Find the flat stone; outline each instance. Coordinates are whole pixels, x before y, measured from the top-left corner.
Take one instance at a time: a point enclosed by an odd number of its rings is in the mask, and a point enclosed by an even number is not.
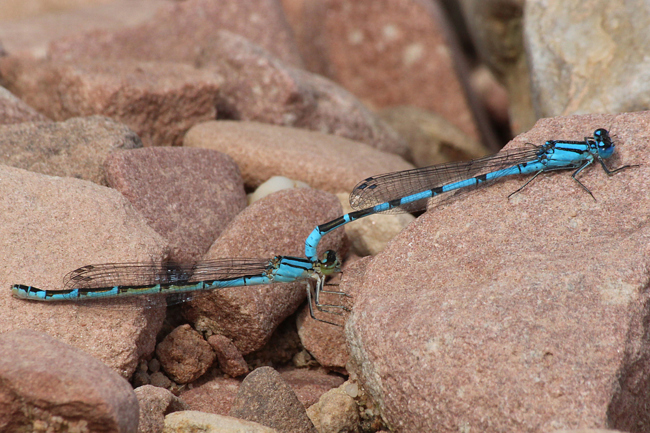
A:
[[[125,125],[108,118],[99,116],[70,118],[63,122],[50,122],[24,123],[12,125],[0,125],[0,163],[48,175],[77,178],[91,181],[101,185],[107,185],[103,163],[109,153],[115,150],[141,148],[142,143],[137,135]]]
[[[647,267],[648,245],[647,209],[650,205],[650,163],[645,143],[650,139],[650,112],[617,115],[591,115],[539,120],[535,129],[516,138],[506,149],[519,149],[551,139],[579,140],[601,126],[612,129],[616,150],[608,165],[640,164],[608,178],[598,163],[581,173],[580,180],[594,193],[595,201],[571,179],[569,171],[544,174],[508,200],[507,196],[521,186],[526,179],[514,177],[432,207],[396,237],[382,253],[374,257],[354,298],[354,307],[346,329],[351,351],[350,366],[379,407],[389,428],[402,431],[542,431],[583,426],[631,431],[649,423],[647,392],[650,376],[645,366],[650,358],[645,328],[648,321]]]
[[[375,148],[403,156],[407,154],[406,144],[397,133],[368,109],[351,93],[328,79],[292,66],[281,61],[265,50],[240,36],[223,30],[217,34],[215,42],[204,52],[199,64],[225,78],[220,94],[218,109],[220,119],[243,120],[308,129],[340,136],[365,143]]]
[[[49,119],[35,110],[3,87],[0,87],[0,124],[11,124],[25,122],[47,122]]]
[[[61,289],[64,274],[87,264],[125,262],[160,262],[164,255],[165,241],[151,229],[143,218],[119,192],[90,182],[76,179],[52,177],[7,166],[0,166],[0,206],[11,211],[0,213],[0,253],[4,259],[4,271],[0,279],[0,312],[0,333],[18,329],[31,329],[43,332],[95,356],[124,377],[131,377],[140,359],[153,352],[156,334],[162,325],[164,310],[160,308],[151,308],[140,298],[72,303],[57,303],[31,302],[13,298],[9,289],[12,284],[30,284],[42,289]]]
[[[341,208],[335,196],[318,190],[300,188],[279,191],[256,202],[237,215],[204,256],[205,260],[221,258],[257,258],[270,259],[277,255],[304,256],[304,240],[317,224],[333,219],[341,214]],[[244,355],[263,347],[277,326],[298,308],[305,298],[306,280],[292,283],[226,288],[209,292],[185,305],[184,313],[197,330],[223,335],[231,339],[239,351]],[[338,230],[322,240],[320,253],[328,249],[338,251],[342,246],[344,233]]]
[[[303,406],[289,385],[284,381],[279,373],[270,367],[260,367],[249,374],[240,386],[236,399],[230,412],[230,416],[259,423],[282,432],[317,432],[312,423],[309,419]]]
[[[339,137],[311,131],[252,122],[215,121],[203,123],[192,128],[186,135],[184,141],[184,146],[214,149],[229,155],[234,159],[240,168],[246,185],[255,188],[274,175],[279,175],[305,182],[315,188],[331,192],[350,192],[359,181],[374,174],[408,169],[414,167],[398,156],[379,151],[363,143],[356,142]]]
[[[138,399],[139,411],[138,433],[158,433],[163,431],[165,419],[165,415],[178,411],[189,410],[188,405],[167,390],[150,385],[146,385],[135,389],[135,393]]]
[[[215,359],[215,354],[211,347],[198,332],[191,328],[190,325],[185,324],[176,328],[159,343],[156,348],[156,354],[161,363],[163,370],[177,383],[181,384],[191,382],[203,375],[211,366]]]
[[[39,332],[23,329],[0,334],[0,399],[3,403],[0,412],[0,430],[5,431],[33,431],[38,426],[53,431],[114,431],[135,433],[138,429],[138,405],[136,397],[129,383],[100,361],[77,349]]]
[[[176,432],[183,432],[187,431],[192,432],[198,431],[204,433],[238,433],[242,432],[251,433],[278,433],[278,430],[273,429],[257,423],[243,420],[227,416],[205,413],[194,411],[184,411],[171,413],[165,417],[165,431]]]
[[[111,153],[104,162],[109,185],[122,193],[147,220],[150,226],[168,240],[171,249],[170,258],[180,263],[189,263],[199,260],[227,225],[247,204],[242,177],[234,161],[227,155],[209,149],[157,147]]]
[[[193,64],[209,49],[219,31],[225,30],[241,35],[267,50],[283,61],[299,67],[302,63],[289,26],[284,15],[281,4],[276,0],[261,0],[251,3],[234,0],[188,0],[181,2],[173,2],[160,9],[151,19],[130,28],[102,31],[85,32],[62,39],[51,44],[49,54],[51,58],[68,60],[86,58],[112,61],[127,58],[151,61],[161,61],[182,62]]]
[[[72,117],[100,114],[124,123],[135,131],[146,146],[180,145],[185,132],[195,123],[216,118],[217,93],[223,80],[213,72],[197,69],[191,65],[168,62],[145,62],[137,60],[127,60],[107,62],[102,60],[78,60],[74,63],[59,61],[33,60],[27,57],[7,57],[0,59],[0,72],[7,88],[37,110],[55,120],[62,120]]]

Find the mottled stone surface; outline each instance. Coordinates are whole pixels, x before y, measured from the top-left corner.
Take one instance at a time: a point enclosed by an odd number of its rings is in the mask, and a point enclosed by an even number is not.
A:
[[[445,31],[444,16],[438,3],[425,0],[361,0],[350,2],[343,0],[322,0],[321,7],[311,4],[305,7],[304,24],[308,31],[301,43],[307,43],[312,54],[306,59],[310,69],[326,76],[348,89],[371,107],[380,108],[396,105],[412,105],[438,113],[473,138],[478,139],[479,135],[472,111],[464,90],[463,77],[458,75],[454,59],[454,47]],[[325,58],[314,60],[318,55]]]
[[[316,403],[322,395],[330,390],[339,386],[345,381],[341,376],[334,374],[329,374],[323,369],[296,368],[286,367],[278,371],[283,379],[292,389],[305,408],[307,408]]]
[[[532,128],[537,118],[533,105],[531,91],[530,73],[523,36],[524,0],[460,0],[465,21],[472,36],[472,40],[480,53],[482,59],[508,90],[509,102],[510,127],[514,134],[520,133]]]
[[[137,60],[127,60],[108,62],[101,60],[79,60],[74,63],[59,61],[34,60],[27,57],[8,57],[0,60],[0,73],[7,88],[37,110],[55,120],[62,120],[72,117],[99,114],[110,117],[127,125],[137,133],[146,146],[181,145],[183,133],[196,123],[216,118],[216,101],[222,79],[213,72],[197,69],[190,65],[168,62],[145,62]]]
[[[47,122],[49,119],[35,110],[3,87],[0,87],[0,124],[11,124],[25,122]]]
[[[249,374],[240,387],[236,398],[229,415],[246,420],[256,422],[283,432],[311,432],[316,433],[317,431],[309,419],[303,406],[287,383],[282,379],[280,374],[271,367],[261,367]]]
[[[93,116],[89,117],[72,118],[63,122],[48,122],[26,123],[11,125],[0,125],[0,163],[48,175],[85,179],[101,185],[107,184],[103,163],[109,153],[115,150],[141,148],[142,143],[137,135],[125,125],[105,117]]]
[[[187,134],[184,141],[185,146],[214,149],[230,155],[237,163],[247,186],[256,187],[274,175],[280,175],[305,182],[315,188],[331,192],[349,192],[360,180],[375,174],[408,169],[413,167],[401,158],[372,148],[366,144],[316,132],[251,122],[216,121],[203,123],[192,128]]]
[[[318,402],[308,408],[307,412],[310,418],[320,433],[332,433],[343,432],[356,433],[360,431],[360,423],[359,410],[355,401],[352,397],[345,392],[345,385],[341,385],[340,387],[330,390],[321,396]]]
[[[279,60],[268,52],[240,36],[223,30],[217,36],[214,44],[204,52],[199,64],[225,78],[220,94],[218,109],[220,119],[245,120],[302,128],[328,133],[363,142],[375,148],[404,156],[407,150],[405,143],[395,131],[377,117],[349,91],[322,76],[293,67]]]
[[[426,166],[462,160],[474,159],[486,156],[491,153],[488,149],[475,139],[464,133],[443,117],[432,112],[412,106],[393,106],[379,111],[378,115],[405,138],[410,148],[410,160],[418,167]]]
[[[377,402],[388,425],[401,431],[547,431],[559,428],[617,428],[624,431],[642,431],[647,425],[650,376],[647,326],[650,306],[647,293],[648,221],[650,166],[645,145],[650,137],[650,112],[611,116],[593,115],[541,120],[533,130],[516,138],[509,149],[542,143],[549,138],[578,140],[600,127],[611,127],[617,147],[609,165],[615,167],[630,163],[643,164],[608,177],[597,164],[581,173],[580,180],[593,192],[596,201],[578,186],[567,171],[544,174],[508,200],[507,196],[523,184],[524,179],[515,177],[466,195],[425,213],[392,241],[368,266],[346,329],[352,353],[350,363],[365,388]]]
[[[113,31],[97,31],[79,34],[53,43],[50,48],[50,57],[59,59],[100,58],[112,61],[127,58],[143,60],[183,62],[193,64],[215,43],[215,38],[219,31],[224,30],[239,34],[265,49],[283,61],[299,67],[302,63],[279,0],[257,0],[253,2],[245,2],[237,0],[187,0],[180,2],[174,2],[163,8],[151,19],[137,26]]]
[[[340,215],[341,209],[336,197],[323,191],[301,188],[280,191],[270,195],[248,207],[236,217],[211,247],[203,259],[234,258],[259,258],[268,260],[277,255],[304,257],[304,240],[317,224],[330,220]],[[200,330],[209,330],[213,333],[224,335],[232,340],[241,353],[247,354],[260,348],[266,343],[277,326],[298,308],[305,298],[307,280],[290,283],[227,288],[210,292],[185,306],[185,316]],[[321,252],[327,249],[340,250],[344,234],[340,231],[328,235],[321,244]]]
[[[165,415],[173,412],[187,410],[189,409],[188,405],[174,395],[169,391],[161,388],[149,385],[145,385],[135,389],[135,393],[138,400],[139,410],[139,414],[138,433],[158,433],[162,432],[164,427]]]
[[[84,351],[101,360],[124,377],[130,377],[135,370],[139,360],[153,351],[156,333],[162,325],[164,310],[157,308],[143,308],[150,306],[139,299],[127,299],[107,301],[89,301],[71,304],[30,302],[13,298],[9,289],[12,284],[28,284],[43,289],[61,290],[64,274],[87,264],[125,262],[161,262],[165,248],[165,241],[152,230],[121,194],[115,190],[77,179],[52,177],[6,166],[0,166],[0,206],[8,211],[0,213],[0,254],[4,259],[0,277],[0,326],[0,333],[18,329],[31,329],[43,332]]]
[[[195,380],[205,373],[215,360],[215,354],[211,347],[198,332],[191,328],[190,325],[185,324],[176,328],[161,341],[156,348],[156,354],[164,371],[177,383],[187,383]]]
[[[270,428],[258,423],[242,420],[228,416],[218,415],[193,411],[186,411],[182,412],[175,412],[165,417],[165,431],[176,432],[183,432],[187,431],[191,432],[198,431],[204,433],[280,433],[276,429]]]
[[[81,351],[39,332],[23,329],[0,334],[0,399],[3,403],[0,409],[0,430],[8,432],[45,430],[70,431],[129,432],[136,433],[138,424],[138,405],[136,397],[129,383],[100,361]]]
[[[207,340],[215,352],[221,370],[226,374],[232,377],[242,376],[249,372],[248,366],[242,355],[230,339],[222,335],[212,335]]]
[[[302,344],[322,367],[344,369],[349,359],[349,352],[344,331],[345,322],[350,313],[342,312],[343,316],[338,316],[321,312],[316,312],[318,318],[336,323],[339,327],[311,319],[306,304],[297,319],[298,331]],[[343,297],[333,294],[322,294],[321,302],[326,304],[343,305],[351,309],[355,300],[355,295],[362,283],[366,268],[371,261],[371,256],[353,260],[349,260],[343,265],[341,280],[338,287],[326,287],[327,290],[336,290],[347,294],[351,297]]]
[[[109,185],[122,193],[147,220],[150,226],[169,241],[171,251],[170,258],[180,263],[198,261],[228,224],[247,204],[242,177],[237,166],[229,156],[213,150],[184,148],[160,148],[156,147],[113,153],[104,161]]]
[[[542,117],[589,113],[616,113],[646,110],[650,103],[648,72],[650,65],[647,47],[650,42],[650,36],[646,30],[650,15],[650,4],[641,0],[619,3],[614,3],[603,0],[581,0],[568,9],[563,1],[527,1],[524,11],[524,41],[530,66],[534,109],[537,116]]]
[[[67,0],[57,2],[43,2],[39,0],[25,0],[27,1],[9,2],[3,3],[3,9],[0,13],[8,11],[12,6],[22,6],[24,10],[11,19],[1,18],[3,23],[0,27],[0,38],[8,53],[13,54],[24,53],[41,59],[47,55],[50,42],[66,37],[95,30],[115,30],[136,25],[151,19],[155,12],[163,6],[171,4],[174,0],[112,0],[82,1],[71,2]],[[43,8],[50,10],[39,10]]]
[[[232,404],[236,397],[241,381],[236,379],[223,377],[216,377],[202,384],[183,390],[180,397],[184,402],[188,404],[191,410],[223,415],[227,415],[230,411]]]

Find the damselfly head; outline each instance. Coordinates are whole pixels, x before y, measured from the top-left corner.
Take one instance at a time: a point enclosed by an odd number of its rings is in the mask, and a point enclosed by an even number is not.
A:
[[[607,158],[613,154],[614,149],[614,145],[610,136],[609,132],[603,128],[598,128],[594,133],[594,138],[596,142],[598,149],[599,156],[603,158]]]
[[[336,252],[332,250],[328,250],[324,252],[320,261],[321,269],[321,273],[324,275],[329,275],[334,273],[341,272],[341,262]]]

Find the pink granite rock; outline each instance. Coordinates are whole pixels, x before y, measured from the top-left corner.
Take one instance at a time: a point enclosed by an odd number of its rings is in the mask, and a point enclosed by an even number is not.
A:
[[[185,324],[176,328],[159,343],[156,348],[156,354],[165,372],[177,383],[181,384],[190,382],[195,380],[204,374],[213,363],[215,359],[215,355],[213,350],[200,334],[190,327],[190,325]]]
[[[49,175],[80,178],[102,185],[107,184],[103,163],[108,154],[114,150],[142,147],[142,143],[137,135],[125,125],[105,117],[91,116],[92,117],[72,118],[62,122],[52,122],[24,123],[13,125],[0,126],[0,151],[2,155],[1,163],[16,167]]]
[[[217,95],[222,81],[214,72],[196,69],[192,66],[178,63],[146,62],[131,60],[105,62],[101,60],[77,61],[73,64],[60,61],[36,61],[23,56],[0,59],[0,72],[7,88],[36,109],[55,120],[62,120],[72,117],[99,114],[110,117],[127,125],[138,134],[146,146],[180,145],[184,133],[195,123],[216,118]]]
[[[0,430],[6,432],[29,431],[114,431],[135,433],[138,429],[138,405],[136,397],[129,383],[101,362],[81,351],[39,332],[23,329],[0,334],[0,399],[3,403],[0,409]]]
[[[150,226],[169,241],[171,251],[170,258],[181,263],[198,261],[235,215],[245,208],[247,203],[242,178],[234,161],[227,155],[209,149],[175,148],[147,148],[113,153],[104,161],[109,185],[122,193],[147,220]]]
[[[28,284],[44,289],[61,289],[63,276],[68,272],[87,264],[136,261],[143,262],[163,260],[165,241],[152,230],[121,194],[115,190],[77,179],[52,177],[0,165],[0,206],[7,211],[0,213],[0,254],[3,258],[3,270],[0,274],[0,326],[0,333],[18,329],[31,329],[45,332],[98,358],[124,377],[130,377],[140,359],[153,352],[156,333],[161,328],[164,311],[158,308],[145,308],[139,299],[96,301],[70,304],[31,302],[13,298],[9,289],[12,284]]]
[[[305,408],[307,408],[316,403],[322,395],[328,391],[341,385],[344,381],[343,377],[333,374],[329,374],[325,371],[321,369],[293,368],[289,367],[278,370],[283,380],[293,389],[298,398]]]
[[[280,254],[300,257],[304,256],[304,240],[317,224],[330,220],[341,214],[341,208],[335,196],[321,191],[302,188],[278,191],[248,207],[236,217],[211,247],[203,259],[207,260],[225,257],[271,258]],[[241,353],[246,354],[261,348],[270,337],[274,329],[288,316],[295,311],[305,298],[306,280],[292,283],[229,288],[213,291],[185,305],[185,315],[200,330],[209,330],[213,333],[223,335],[232,340]],[[325,237],[321,243],[322,251],[327,249],[338,250],[342,244],[344,232],[338,231]]]
[[[310,319],[311,318],[306,304],[301,311],[297,320],[298,334],[303,345],[322,367],[344,369],[349,359],[349,354],[344,329],[345,321],[350,313],[343,312],[342,316],[316,312],[318,317],[340,325],[340,327]],[[328,288],[328,290],[336,290],[348,294],[350,298],[329,294],[323,294],[321,302],[325,304],[344,305],[351,309],[354,302],[354,297],[363,280],[366,268],[371,260],[371,256],[346,262],[342,270],[341,280],[338,287]]]
[[[237,396],[229,415],[238,418],[259,423],[266,426],[274,428],[279,431],[306,432],[317,432],[312,423],[309,419],[303,406],[289,385],[284,381],[279,373],[270,367],[261,367],[250,373],[242,383],[238,391]]]
[[[279,0],[260,0],[253,2],[244,2],[236,0],[188,0],[181,2],[176,2],[163,8],[151,19],[135,27],[110,31],[97,31],[75,35],[55,42],[51,44],[49,54],[51,58],[69,60],[82,58],[103,59],[112,61],[127,58],[154,61],[166,61],[183,62],[193,64],[202,53],[214,43],[214,38],[219,31],[226,30],[239,34],[261,46],[283,61],[299,67],[302,63]]]
[[[312,71],[322,74],[343,86],[369,105],[376,108],[397,105],[411,105],[438,113],[474,139],[478,139],[479,135],[472,111],[454,62],[454,49],[445,32],[444,15],[438,3],[424,0],[363,0],[352,2],[341,0],[320,0],[304,8],[304,26],[307,30],[300,38],[301,52],[310,51],[311,55],[306,61]]]
[[[222,377],[218,377],[199,385],[182,391],[180,398],[193,410],[223,415],[228,414],[235,399],[241,382],[237,379]]]
[[[507,196],[523,184],[524,178],[512,178],[463,196],[427,212],[392,241],[368,266],[347,327],[352,365],[365,389],[371,394],[391,429],[406,431],[549,431],[559,428],[616,428],[628,432],[648,423],[648,391],[650,383],[650,350],[647,344],[648,302],[647,284],[648,244],[647,210],[650,205],[650,165],[646,144],[650,139],[650,112],[617,115],[589,115],[540,120],[533,130],[516,138],[507,148],[522,148],[551,139],[580,140],[602,126],[613,132],[617,150],[607,165],[642,164],[608,177],[596,163],[578,177],[594,193],[595,201],[571,179],[570,172],[555,172],[542,175],[509,200]]]
[[[249,372],[248,366],[242,355],[230,339],[222,335],[212,335],[207,340],[214,351],[218,360],[220,369],[226,374],[232,377],[242,376]]]
[[[0,124],[11,124],[25,122],[47,122],[49,119],[35,110],[3,87],[0,87]]]
[[[188,405],[167,390],[149,385],[145,385],[135,389],[135,393],[138,400],[139,412],[138,433],[159,433],[163,431],[164,425],[164,416],[170,413],[189,409]]]
[[[247,187],[256,187],[274,175],[281,175],[296,180],[304,181],[313,187],[334,193],[344,191],[349,192],[360,180],[375,174],[412,168],[413,167],[398,156],[378,151],[363,143],[355,142],[339,137],[299,129],[249,122],[216,121],[203,123],[192,128],[186,135],[184,141],[185,146],[214,149],[229,155],[237,162]]]
[[[204,52],[199,64],[225,78],[220,94],[218,108],[220,119],[246,120],[279,125],[303,128],[336,135],[365,143],[377,149],[405,156],[408,150],[405,143],[395,131],[373,114],[352,94],[333,82],[318,75],[287,65],[260,47],[240,36],[226,31],[218,32],[214,44]]]

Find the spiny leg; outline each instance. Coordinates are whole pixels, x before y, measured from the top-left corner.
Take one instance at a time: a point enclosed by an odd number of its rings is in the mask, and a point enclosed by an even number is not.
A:
[[[610,176],[624,169],[629,168],[635,167],[639,167],[641,165],[627,165],[614,169],[609,169],[605,164],[602,158],[598,158],[598,160],[606,173]]]
[[[317,321],[329,324],[340,327],[343,327],[343,325],[332,322],[326,320],[320,319],[315,316],[314,311],[312,305],[312,292],[311,294],[312,289],[310,284],[308,280],[307,285],[307,293],[308,307],[311,318]]]
[[[541,170],[539,171],[523,185],[518,189],[509,195],[508,196],[507,198],[510,199],[511,196],[515,194],[520,192],[522,190],[532,181],[541,173],[545,170]]]
[[[581,166],[572,174],[572,178],[588,193],[589,193],[592,198],[593,198],[595,202],[596,200],[594,196],[590,190],[582,183],[576,178],[576,176],[593,162],[593,159],[589,159],[591,160],[588,160]]]

